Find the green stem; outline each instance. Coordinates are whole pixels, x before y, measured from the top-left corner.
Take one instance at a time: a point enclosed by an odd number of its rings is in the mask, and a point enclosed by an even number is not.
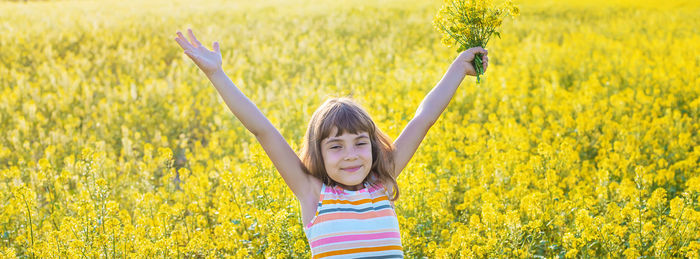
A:
[[[482,62],[481,58],[481,54],[476,54],[474,59],[472,62],[473,65],[475,69],[477,79],[477,83],[480,83],[480,75],[484,74],[483,73]]]
[[[441,28],[447,33],[460,44],[466,47],[468,45],[464,42],[463,42],[461,38],[451,33],[444,25],[440,24]]]
[[[31,243],[31,249],[33,249],[34,246],[33,229],[30,207],[24,194],[22,194],[22,199],[25,204],[27,210],[28,220],[28,226],[30,231]],[[34,258],[33,250],[31,253],[31,258]]]
[[[673,228],[676,232],[676,233],[680,233],[678,231],[680,220],[680,216],[676,219],[676,221]],[[661,250],[661,251],[665,251],[666,246],[670,237],[669,237],[664,241],[664,245]],[[680,215],[683,216],[682,215],[684,211],[685,207],[685,206],[681,209]]]
[[[113,244],[112,250],[113,258],[116,258],[116,238],[114,229],[112,229],[112,246]]]

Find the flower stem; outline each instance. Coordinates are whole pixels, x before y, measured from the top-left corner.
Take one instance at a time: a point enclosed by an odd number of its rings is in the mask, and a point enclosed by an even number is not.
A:
[[[480,75],[484,74],[483,73],[482,61],[480,52],[479,54],[476,54],[474,59],[472,62],[476,72],[477,82],[478,83],[480,83]]]
[[[31,213],[31,210],[29,205],[24,195],[22,195],[22,198],[25,204],[27,211],[28,219],[28,223],[30,231],[31,243],[31,258],[34,258],[34,253],[33,249],[34,247],[33,228]]]

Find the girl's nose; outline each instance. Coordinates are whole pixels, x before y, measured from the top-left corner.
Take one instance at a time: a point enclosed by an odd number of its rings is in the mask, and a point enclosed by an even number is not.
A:
[[[350,150],[349,150],[345,157],[345,160],[353,160],[358,158],[358,151],[354,149]]]

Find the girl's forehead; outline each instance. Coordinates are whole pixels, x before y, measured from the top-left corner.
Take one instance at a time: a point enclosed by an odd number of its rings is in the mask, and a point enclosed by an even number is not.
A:
[[[332,127],[330,133],[327,137],[322,140],[322,142],[325,142],[329,139],[346,139],[344,138],[352,139],[363,136],[368,137],[370,137],[369,136],[368,132],[364,131],[360,131],[355,133],[353,133],[346,131],[342,132],[342,134],[339,134],[338,129],[337,127]]]

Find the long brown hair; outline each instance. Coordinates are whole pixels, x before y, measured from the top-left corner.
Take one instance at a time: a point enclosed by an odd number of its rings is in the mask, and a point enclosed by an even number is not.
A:
[[[313,114],[309,123],[301,148],[300,157],[308,173],[320,179],[327,185],[338,185],[335,181],[330,178],[326,170],[321,150],[321,141],[329,136],[334,128],[337,128],[337,137],[344,133],[357,134],[361,132],[367,132],[370,138],[372,150],[372,165],[370,171],[362,183],[376,184],[368,180],[373,175],[386,186],[391,187],[389,191],[392,201],[397,200],[399,196],[399,190],[397,182],[393,175],[394,168],[393,155],[393,145],[389,137],[379,129],[368,114],[362,108],[349,98],[331,98],[324,102]]]

